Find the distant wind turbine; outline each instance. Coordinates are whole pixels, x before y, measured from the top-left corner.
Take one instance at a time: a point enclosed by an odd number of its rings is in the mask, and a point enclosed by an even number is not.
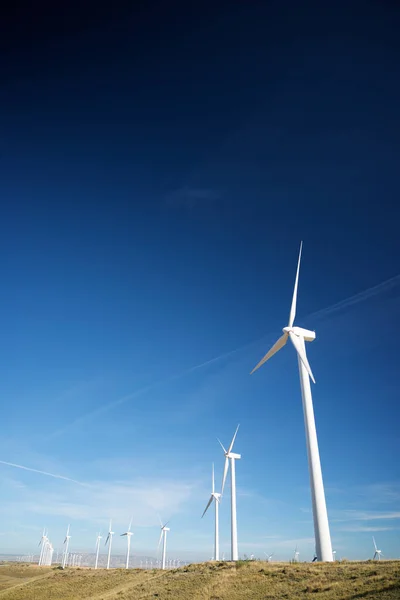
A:
[[[377,559],[379,561],[383,555],[381,550],[378,549],[376,544],[375,539],[376,538],[372,537],[375,551],[373,558],[373,560]]]
[[[219,505],[221,494],[215,492],[214,462],[212,465],[212,490],[210,498],[206,507],[203,513],[202,519],[213,501],[215,502],[215,524],[214,547],[214,560],[219,561]]]
[[[296,544],[295,552],[294,553],[293,562],[299,562],[299,552]]]
[[[69,541],[71,536],[69,534],[70,529],[70,525],[68,525],[66,536],[64,540],[65,549],[64,552],[62,567],[64,569],[66,565],[68,557],[68,553]]]
[[[111,530],[112,528],[112,522],[110,519],[110,522],[108,534],[106,540],[105,544],[106,546],[109,541],[108,556],[107,563],[107,567],[105,568],[109,569],[110,565],[111,552],[112,542],[112,537],[114,534],[115,533]]]
[[[95,564],[94,568],[97,569],[98,567],[98,559],[99,555],[100,541],[102,538],[100,531],[96,539],[96,549]]]
[[[39,557],[38,566],[41,566],[42,564],[43,555],[44,551],[45,544],[47,540],[46,531],[46,530],[44,527],[43,533],[39,542],[38,546],[42,547],[41,548]]]
[[[267,554],[265,551],[264,553],[266,557],[267,561],[267,562],[271,562],[271,558],[275,555],[273,554]]]
[[[159,550],[161,542],[162,539],[163,541],[162,558],[162,569],[165,570],[166,566],[166,548],[167,532],[171,530],[167,526],[168,522],[163,525],[161,519],[160,520],[161,528],[161,532],[158,545],[158,550]]]
[[[237,523],[236,500],[236,487],[235,464],[235,460],[241,459],[241,455],[232,452],[233,447],[239,427],[238,425],[235,432],[228,450],[225,449],[219,439],[218,440],[223,450],[225,457],[225,461],[222,485],[221,496],[223,493],[230,461],[231,471],[231,561],[238,561]]]
[[[300,377],[306,437],[311,489],[315,537],[316,553],[318,561],[333,562],[332,548],[322,475],[312,398],[310,379],[315,383],[314,377],[306,355],[305,341],[310,342],[316,338],[316,332],[293,326],[296,313],[297,294],[302,245],[301,243],[288,326],[283,328],[283,334],[251,372],[252,374],[285,345],[289,337],[297,353]]]
[[[126,532],[120,535],[122,536],[126,536],[127,538],[127,548],[126,565],[126,569],[130,568],[129,567],[130,549],[131,540],[131,536],[134,534],[131,531],[132,520],[131,518],[127,532]]]

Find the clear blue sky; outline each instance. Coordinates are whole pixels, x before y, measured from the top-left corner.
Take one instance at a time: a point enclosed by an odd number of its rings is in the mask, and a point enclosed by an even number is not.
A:
[[[392,2],[306,2],[300,12],[296,2],[198,3],[190,11],[176,2],[146,2],[134,10],[118,3],[112,16],[84,8],[79,18],[73,8],[47,16],[27,15],[23,25],[14,13],[4,22],[3,51],[6,58],[0,96],[1,295],[0,396],[2,400],[0,460],[56,474],[88,484],[82,485],[0,464],[0,552],[33,552],[45,525],[55,546],[60,546],[67,524],[71,523],[71,551],[93,549],[97,530],[106,531],[108,519],[113,517],[115,531],[122,534],[133,515],[133,552],[154,552],[158,539],[158,517],[171,518],[170,553],[180,558],[209,558],[212,553],[212,514],[200,519],[210,492],[211,462],[215,461],[219,483],[224,460],[216,436],[227,444],[240,421],[236,450],[243,455],[237,466],[239,553],[274,552],[277,558],[290,558],[297,543],[303,560],[312,558],[314,547],[304,430],[296,358],[289,346],[250,378],[249,372],[287,324],[299,243],[304,240],[297,323],[317,330],[317,339],[307,350],[315,376],[314,402],[333,543],[339,557],[371,558],[373,534],[387,557],[400,557],[400,501],[398,369],[399,355],[395,326],[400,317],[399,156],[399,8]],[[221,507],[222,551],[229,552],[229,487]],[[360,293],[356,299],[333,310],[324,310]],[[125,549],[125,539],[117,538],[114,550]],[[222,358],[195,370],[191,369],[216,357]]]

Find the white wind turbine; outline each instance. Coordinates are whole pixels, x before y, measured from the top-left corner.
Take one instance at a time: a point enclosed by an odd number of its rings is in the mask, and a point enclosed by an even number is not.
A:
[[[271,560],[274,555],[273,553],[271,554],[267,554],[265,551],[264,553],[266,557],[267,562],[271,562]]]
[[[65,549],[64,552],[62,567],[63,569],[65,568],[68,556],[68,552],[69,542],[71,536],[69,534],[70,529],[70,525],[68,525],[66,536],[64,540]]]
[[[235,461],[241,458],[240,454],[233,453],[232,450],[239,426],[238,425],[228,450],[225,449],[219,439],[218,440],[223,450],[225,457],[225,461],[222,485],[221,496],[222,496],[225,484],[230,460],[231,472],[231,561],[238,561],[237,523],[236,500],[236,486],[235,465]]]
[[[310,331],[299,327],[293,326],[296,313],[297,294],[302,244],[301,243],[288,326],[283,328],[283,334],[251,372],[253,373],[285,345],[289,337],[298,355],[298,360],[306,435],[312,502],[315,536],[316,554],[319,561],[333,562],[332,548],[322,475],[315,422],[311,391],[310,378],[315,382],[306,354],[305,341],[310,342],[314,340],[316,336],[314,331]]]
[[[373,560],[377,559],[379,561],[383,555],[381,550],[378,550],[374,537],[372,537],[375,551],[373,558]]]
[[[131,540],[131,536],[134,534],[131,531],[132,520],[131,518],[127,532],[121,534],[121,538],[123,536],[127,536],[127,548],[126,565],[126,569],[130,568],[129,567],[130,549]]]
[[[110,565],[111,552],[112,542],[112,537],[114,534],[114,533],[111,529],[112,525],[112,521],[110,519],[110,522],[108,534],[106,540],[105,544],[106,546],[109,541],[108,555],[107,562],[107,567],[105,568],[109,569]]]
[[[95,549],[96,553],[95,560],[95,564],[94,568],[97,569],[98,565],[99,550],[100,546],[100,541],[102,538],[100,531],[96,539],[96,544]]]
[[[219,561],[219,505],[221,494],[215,492],[214,464],[212,464],[212,490],[210,498],[206,507],[203,513],[202,519],[213,501],[215,502],[215,525],[214,548],[214,560]]]
[[[294,553],[293,562],[299,562],[299,552],[296,544],[295,552]]]
[[[39,543],[38,546],[41,546],[40,554],[38,564],[38,566],[41,566],[42,564],[44,550],[47,540],[46,530],[44,527],[43,533],[42,535]]]
[[[167,526],[168,522],[163,525],[161,519],[160,520],[161,528],[161,532],[158,545],[158,551],[161,543],[161,540],[163,540],[162,559],[162,569],[165,570],[166,566],[166,546],[167,532],[171,530]]]

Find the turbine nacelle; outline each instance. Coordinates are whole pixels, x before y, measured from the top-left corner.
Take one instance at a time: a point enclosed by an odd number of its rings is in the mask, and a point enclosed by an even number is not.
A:
[[[314,341],[316,339],[316,335],[315,331],[308,330],[297,326],[291,327],[288,326],[283,328],[283,333],[288,334],[292,333],[298,337],[303,337],[305,341],[310,342]]]
[[[229,452],[224,455],[228,458],[238,460],[236,459],[241,459],[241,455],[236,453],[230,452]]]

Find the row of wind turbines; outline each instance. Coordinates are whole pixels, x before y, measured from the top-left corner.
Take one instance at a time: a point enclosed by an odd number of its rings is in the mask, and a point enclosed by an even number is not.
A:
[[[288,325],[283,328],[283,334],[250,373],[252,374],[257,370],[284,346],[289,338],[297,353],[304,418],[310,482],[314,527],[316,560],[331,563],[334,559],[332,548],[321,466],[312,399],[310,379],[315,383],[315,379],[306,354],[305,342],[312,342],[316,337],[315,332],[294,325],[296,313],[297,297],[302,245],[301,241]],[[236,484],[235,461],[242,457],[232,451],[238,429],[237,428],[227,451],[219,440],[225,456],[221,493],[215,492],[214,471],[213,467],[211,496],[203,514],[204,515],[214,500],[215,506],[215,525],[214,558],[219,561],[219,505],[223,492],[229,467],[231,474],[231,561],[238,561],[237,519],[236,504]]]
[[[160,547],[161,542],[163,542],[162,551],[161,568],[165,570],[166,568],[166,551],[167,533],[171,529],[167,527],[168,523],[163,524],[160,518],[161,532],[158,547],[158,552]],[[129,569],[131,545],[131,537],[134,535],[131,529],[132,525],[132,520],[131,518],[127,531],[119,535],[127,538],[127,548],[125,568]],[[115,533],[112,529],[112,522],[110,519],[109,528],[104,546],[108,546],[107,562],[106,569],[110,568],[113,535],[114,537]],[[63,543],[64,547],[62,562],[62,568],[66,567],[69,554],[69,543],[71,538],[70,531],[70,525],[68,525],[66,535]],[[103,536],[99,532],[96,537],[95,552],[95,561],[94,568],[97,569],[98,565],[101,542]],[[44,531],[40,544],[42,544],[42,551],[49,543],[45,530]],[[54,551],[51,545],[51,555],[49,559],[50,562],[43,562],[42,554],[39,559],[39,566],[51,565],[51,558]]]

